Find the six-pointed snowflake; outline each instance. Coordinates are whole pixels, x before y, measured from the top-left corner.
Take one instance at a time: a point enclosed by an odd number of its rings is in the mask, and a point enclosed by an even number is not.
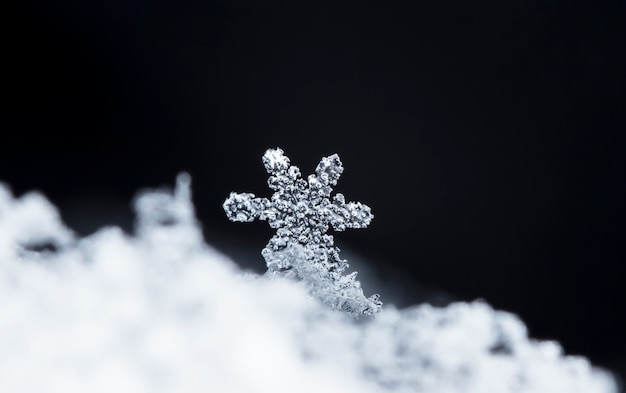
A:
[[[335,231],[342,231],[348,228],[366,228],[373,218],[369,207],[359,202],[346,203],[343,194],[337,193],[331,200],[331,193],[344,169],[338,154],[322,158],[315,171],[307,180],[302,179],[299,168],[291,165],[289,159],[280,148],[266,150],[263,159],[264,166],[270,175],[267,183],[274,192],[271,199],[255,197],[252,193],[231,193],[222,206],[231,221],[250,222],[257,218],[267,221],[276,232],[262,252],[268,267],[267,276],[284,276],[303,281],[309,287],[312,294],[330,307],[343,310],[355,317],[374,314],[382,308],[377,294],[368,298],[364,296],[359,282],[355,280],[356,272],[343,276],[342,274],[349,265],[339,257],[339,248],[335,247],[333,237],[326,233],[331,225]]]

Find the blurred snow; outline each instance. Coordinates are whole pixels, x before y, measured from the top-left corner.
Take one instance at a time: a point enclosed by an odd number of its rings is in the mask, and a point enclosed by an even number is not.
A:
[[[524,324],[513,314],[495,311],[487,303],[454,303],[444,309],[423,305],[400,310],[388,305],[377,317],[359,321],[321,306],[300,284],[278,279],[267,279],[240,270],[235,264],[204,242],[190,200],[188,175],[178,177],[176,189],[144,192],[135,201],[137,216],[135,234],[128,234],[115,227],[103,228],[87,238],[78,238],[62,224],[57,210],[38,193],[14,198],[5,186],[0,185],[0,392],[135,392],[323,392],[536,393],[616,393],[617,385],[609,373],[593,367],[585,358],[563,356],[558,343],[529,341]]]

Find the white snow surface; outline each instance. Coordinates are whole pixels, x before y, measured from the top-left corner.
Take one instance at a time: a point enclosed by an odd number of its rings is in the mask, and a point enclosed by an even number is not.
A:
[[[179,392],[319,392],[532,393],[616,393],[617,385],[610,373],[594,367],[584,358],[564,356],[558,343],[529,340],[524,324],[513,314],[497,311],[484,302],[456,303],[442,309],[423,304],[402,310],[387,305],[376,317],[358,321],[337,311],[330,311],[309,295],[306,288],[284,279],[270,279],[240,270],[234,263],[204,242],[190,199],[189,176],[182,174],[174,191],[160,189],[143,193],[136,200],[137,223],[134,235],[111,226],[86,238],[78,238],[64,226],[56,209],[39,193],[14,198],[7,187],[0,184],[0,392],[14,393]]]

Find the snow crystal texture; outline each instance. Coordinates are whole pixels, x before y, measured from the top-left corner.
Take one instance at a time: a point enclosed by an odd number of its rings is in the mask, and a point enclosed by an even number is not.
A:
[[[512,314],[496,311],[484,303],[456,303],[444,309],[423,305],[401,310],[388,306],[373,318],[357,321],[343,313],[331,310],[313,298],[305,287],[288,280],[270,279],[243,272],[203,241],[190,198],[190,178],[180,175],[175,190],[157,190],[141,194],[134,203],[137,216],[135,234],[127,234],[115,227],[104,228],[91,236],[79,239],[62,223],[57,210],[38,193],[16,198],[0,184],[0,391],[14,393],[185,392],[343,392],[510,393],[615,393],[618,387],[610,374],[589,364],[584,358],[564,356],[557,343],[531,341],[522,322]]]
[[[256,218],[267,221],[271,228],[278,229],[262,252],[268,268],[267,275],[301,280],[315,297],[331,308],[344,311],[356,318],[373,315],[380,311],[382,304],[377,293],[366,299],[355,272],[343,276],[349,263],[339,257],[339,248],[335,246],[333,236],[326,233],[331,225],[335,231],[342,231],[348,228],[366,228],[373,218],[370,207],[359,202],[346,203],[343,194],[337,193],[331,200],[330,195],[344,169],[338,154],[322,158],[314,174],[309,175],[307,180],[302,179],[299,167],[290,164],[290,160],[280,148],[266,150],[263,159],[264,166],[269,174],[268,186],[275,191],[270,199],[256,197],[251,193],[231,193],[222,206],[229,220],[248,223]]]

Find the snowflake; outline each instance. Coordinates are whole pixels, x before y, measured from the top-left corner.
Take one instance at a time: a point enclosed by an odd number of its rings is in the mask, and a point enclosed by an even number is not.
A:
[[[240,222],[250,222],[257,218],[268,222],[277,231],[262,252],[268,268],[267,275],[288,277],[304,282],[314,296],[332,308],[343,310],[355,317],[372,315],[382,309],[378,294],[368,298],[364,296],[359,282],[355,280],[356,272],[344,276],[343,272],[350,265],[339,257],[339,248],[334,246],[333,236],[326,233],[331,225],[335,231],[342,231],[348,228],[366,228],[374,218],[368,206],[358,202],[345,202],[345,197],[338,192],[331,200],[331,193],[343,171],[343,166],[337,154],[322,158],[315,171],[307,180],[302,179],[299,168],[291,165],[289,159],[280,148],[266,150],[263,159],[264,166],[269,174],[268,185],[274,192],[271,199],[255,197],[252,193],[231,193],[222,206],[230,220]]]

